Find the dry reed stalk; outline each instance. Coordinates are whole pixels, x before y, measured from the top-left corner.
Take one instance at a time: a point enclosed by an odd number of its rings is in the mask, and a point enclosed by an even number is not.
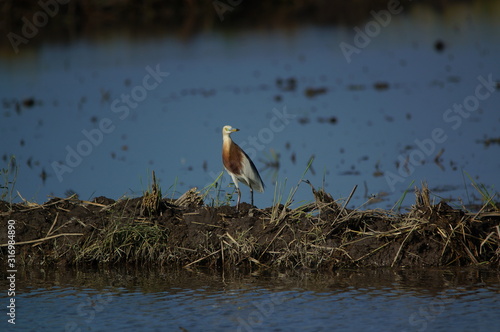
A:
[[[355,260],[353,261],[356,262],[360,261],[376,252],[383,248],[391,243],[392,242],[388,242],[370,252]]]
[[[174,205],[184,208],[186,208],[193,204],[197,206],[201,206],[203,203],[203,199],[197,187],[193,187],[180,196],[179,198],[174,201]]]
[[[62,234],[58,234],[42,238],[33,240],[18,242],[17,242],[13,245],[21,245],[34,243],[41,242],[56,238],[63,236],[82,236],[85,234],[81,233],[60,233]],[[0,244],[0,247],[5,247],[9,245],[10,244]]]
[[[348,203],[349,203],[357,188],[357,185],[355,185],[347,199],[344,203],[340,211],[337,216],[334,220],[331,225],[333,228],[333,226],[337,220],[342,214],[344,211]]]
[[[50,235],[52,231],[53,228],[57,222],[58,216],[59,216],[59,212],[56,212],[56,215],[53,222],[46,235],[46,237]]]
[[[267,251],[271,245],[274,241],[287,225],[286,222],[275,235],[273,238],[267,246],[259,257],[259,261],[262,257]]]
[[[391,265],[392,268],[396,262],[399,255],[403,247],[405,242],[406,242],[410,235],[411,235],[418,225],[414,225],[413,227],[408,233],[402,242],[397,252]]]
[[[192,265],[204,260],[207,258],[212,256],[220,252],[222,250],[220,249],[207,255],[190,263],[183,266],[183,268],[187,268]]]

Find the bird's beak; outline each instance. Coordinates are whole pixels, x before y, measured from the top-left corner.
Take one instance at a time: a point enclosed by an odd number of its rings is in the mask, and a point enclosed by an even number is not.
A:
[[[236,132],[240,130],[236,128],[232,128],[231,131],[232,132]]]

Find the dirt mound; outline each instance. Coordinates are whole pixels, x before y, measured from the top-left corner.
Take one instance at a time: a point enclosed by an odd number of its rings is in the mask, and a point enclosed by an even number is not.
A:
[[[427,190],[417,190],[417,201],[409,213],[403,214],[380,210],[361,211],[345,209],[327,195],[314,192],[316,201],[296,209],[281,205],[259,210],[243,202],[238,209],[230,206],[213,207],[205,205],[195,190],[190,191],[177,200],[159,199],[150,206],[151,197],[115,200],[100,196],[91,202],[73,198],[55,198],[42,205],[25,203],[11,205],[0,201],[0,212],[5,228],[9,220],[14,220],[15,234],[16,264],[59,264],[114,263],[172,265],[184,267],[206,266],[216,268],[233,268],[252,269],[259,268],[330,269],[349,266],[461,266],[482,264],[498,267],[500,260],[500,213],[498,209],[485,207],[477,214],[455,209],[442,202],[436,205],[430,205]],[[2,260],[6,259],[9,239],[6,230],[0,234]]]

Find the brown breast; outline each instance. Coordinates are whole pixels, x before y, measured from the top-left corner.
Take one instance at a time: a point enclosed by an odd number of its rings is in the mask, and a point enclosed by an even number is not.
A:
[[[223,144],[222,155],[223,163],[226,169],[232,173],[239,175],[241,174],[241,169],[242,159],[243,153],[240,147],[230,140],[226,140]]]

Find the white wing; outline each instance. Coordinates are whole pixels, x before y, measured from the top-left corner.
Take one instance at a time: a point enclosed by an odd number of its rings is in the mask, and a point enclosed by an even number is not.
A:
[[[245,152],[244,154],[244,158],[242,158],[242,166],[243,166],[241,174],[236,175],[240,182],[244,183],[252,189],[260,192],[264,192],[264,184],[255,166],[251,160]]]

